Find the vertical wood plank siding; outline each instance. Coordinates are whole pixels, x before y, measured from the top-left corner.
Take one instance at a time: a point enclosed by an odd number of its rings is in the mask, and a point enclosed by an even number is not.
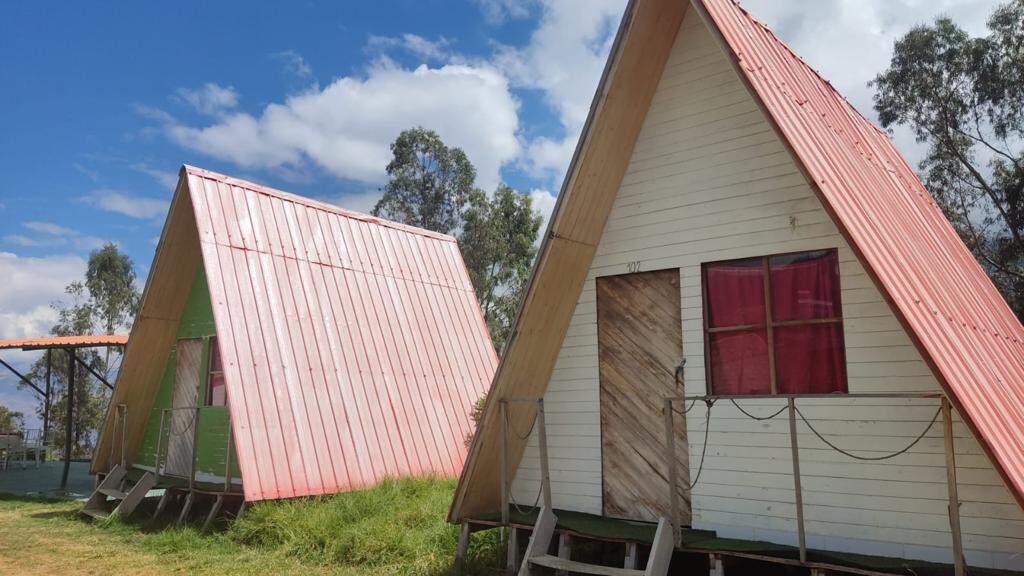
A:
[[[600,514],[602,482],[595,277],[623,273],[636,261],[642,270],[680,268],[683,340],[688,394],[705,393],[700,263],[799,250],[838,248],[850,392],[939,392],[939,383],[838,230],[697,14],[691,10],[686,16],[635,147],[562,346],[545,397],[554,507]],[[809,547],[944,561],[951,561],[942,433],[938,425],[908,454],[882,462],[858,462],[831,450],[799,423],[799,440]],[[796,531],[787,422],[782,417],[766,422],[752,421],[725,401],[713,406],[703,474],[692,495],[693,525],[737,537],[795,544]],[[1024,569],[1024,515],[968,428],[958,419],[954,426],[966,556],[970,565]],[[844,448],[866,456],[877,456],[904,447],[926,426],[938,408],[935,400],[825,400],[798,400],[798,405],[819,431]],[[517,501],[531,503],[540,485],[536,438],[531,436],[511,490]],[[691,472],[701,459],[707,410],[700,404],[687,415]],[[767,416],[784,405],[782,400],[741,402],[750,413]]]

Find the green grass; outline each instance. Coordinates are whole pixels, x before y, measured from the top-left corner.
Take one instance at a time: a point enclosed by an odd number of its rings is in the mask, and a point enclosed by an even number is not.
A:
[[[445,479],[391,479],[371,489],[324,497],[269,502],[252,505],[243,517],[218,533],[200,534],[194,527],[147,530],[141,522],[92,523],[78,518],[76,502],[0,498],[0,565],[7,565],[24,574],[135,574],[212,574],[223,575],[269,573],[281,574],[404,575],[441,575],[450,573],[459,530],[445,521],[455,482]],[[500,545],[495,530],[474,535],[469,555],[469,574],[483,575],[499,573]]]

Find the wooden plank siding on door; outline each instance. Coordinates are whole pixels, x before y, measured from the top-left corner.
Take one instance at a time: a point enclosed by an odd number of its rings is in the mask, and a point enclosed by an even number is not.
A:
[[[196,415],[194,408],[197,403],[203,344],[203,340],[198,338],[187,338],[178,341],[176,349],[176,366],[173,386],[172,409],[169,416],[170,428],[167,433],[168,451],[165,474],[186,478],[190,473],[194,450]]]
[[[682,356],[682,335],[678,268],[597,278],[597,297],[604,516],[652,521],[670,516],[670,493],[668,487],[668,466],[663,429],[663,399],[677,394],[674,374]],[[688,491],[688,453],[684,415],[678,413],[675,434],[676,466],[682,477],[676,487],[681,505],[681,521],[687,525],[691,519]]]

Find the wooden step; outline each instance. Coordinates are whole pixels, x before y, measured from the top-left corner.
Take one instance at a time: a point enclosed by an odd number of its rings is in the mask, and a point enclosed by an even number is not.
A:
[[[644,576],[645,570],[640,570],[612,567],[585,563],[566,559],[550,555],[542,555],[527,559],[531,564],[541,566],[571,573],[582,574],[588,574],[600,576]]]
[[[123,500],[127,494],[124,492],[115,488],[108,488],[102,487],[97,490],[106,496],[119,500]]]
[[[108,518],[110,514],[106,510],[101,508],[88,507],[84,507],[78,512],[80,513],[98,520],[104,520]]]

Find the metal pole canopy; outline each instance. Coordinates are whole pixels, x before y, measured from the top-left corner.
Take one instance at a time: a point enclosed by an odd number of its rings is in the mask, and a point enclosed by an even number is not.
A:
[[[43,435],[42,439],[45,444],[48,438],[51,401],[50,395],[51,393],[51,379],[52,357],[52,349],[46,349],[46,372],[45,391],[43,418]]]
[[[60,488],[62,491],[66,490],[69,473],[72,450],[73,432],[73,417],[76,356],[73,348],[66,348],[65,350],[68,356],[68,370],[66,399],[67,409],[65,427],[65,446],[64,463]]]

